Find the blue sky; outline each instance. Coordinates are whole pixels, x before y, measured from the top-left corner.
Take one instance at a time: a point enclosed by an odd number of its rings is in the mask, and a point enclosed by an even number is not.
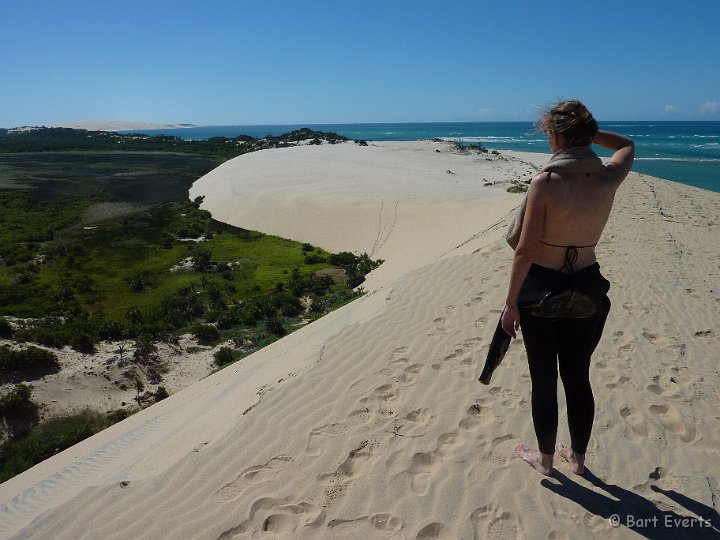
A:
[[[535,119],[538,105],[546,105],[558,97],[582,99],[600,120],[720,120],[720,0],[652,1],[554,1],[292,0],[121,0],[0,0],[0,127],[105,119],[207,125],[307,123],[450,121],[522,121]]]

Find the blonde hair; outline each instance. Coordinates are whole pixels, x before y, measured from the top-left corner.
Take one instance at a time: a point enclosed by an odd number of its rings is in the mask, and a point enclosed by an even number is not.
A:
[[[585,146],[592,143],[592,138],[598,133],[598,124],[584,104],[578,100],[558,101],[554,106],[547,109],[536,123],[538,130],[545,132],[552,131],[563,135],[567,142],[567,146]]]

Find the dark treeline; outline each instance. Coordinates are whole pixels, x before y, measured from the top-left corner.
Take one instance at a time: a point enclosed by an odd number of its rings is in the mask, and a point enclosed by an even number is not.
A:
[[[349,140],[345,137],[332,132],[320,132],[305,128],[277,136],[268,135],[262,138],[241,135],[232,138],[222,137],[215,137],[205,140],[185,140],[178,137],[162,135],[122,134],[111,132],[82,130],[67,128],[52,128],[40,127],[24,131],[0,129],[0,153],[63,151],[130,151],[179,152],[228,159],[249,152],[263,149],[290,146],[309,139],[313,144],[319,144],[323,141],[333,144]]]

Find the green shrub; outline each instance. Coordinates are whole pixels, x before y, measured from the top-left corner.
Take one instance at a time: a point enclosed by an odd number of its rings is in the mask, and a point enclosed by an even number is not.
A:
[[[156,390],[154,394],[155,401],[158,402],[170,396],[169,395],[169,394],[164,386],[159,386]]]
[[[0,337],[8,339],[12,338],[13,334],[13,328],[11,324],[4,318],[0,318]]]
[[[6,346],[0,346],[0,380],[7,380],[13,377],[37,377],[56,372],[60,370],[60,366],[56,355],[49,351],[32,346],[26,348],[21,350],[14,350]]]
[[[211,266],[211,254],[208,250],[200,248],[193,251],[192,255],[193,259],[193,267],[196,271],[200,272],[204,272],[209,270]]]
[[[144,335],[137,339],[134,345],[135,349],[133,355],[134,362],[145,365],[150,364],[154,364],[158,358],[157,353],[157,348],[149,336]]]
[[[234,350],[228,347],[223,347],[216,351],[213,356],[215,363],[219,366],[223,366],[232,362],[235,360],[235,354]]]
[[[103,321],[98,322],[97,329],[97,335],[100,340],[109,341],[118,341],[124,338],[125,332],[125,328],[119,321]]]
[[[10,392],[0,396],[0,416],[8,427],[12,438],[18,438],[25,435],[38,423],[39,419],[38,406],[31,399],[31,390],[26,384],[19,384]]]
[[[132,413],[132,411],[125,409],[115,409],[117,410],[107,411],[106,415],[109,425],[111,425],[119,422],[130,416]],[[123,389],[126,390],[127,386]]]
[[[76,334],[71,338],[70,345],[73,349],[79,352],[86,354],[92,354],[96,351],[95,347],[96,343],[96,339],[89,334],[84,332]]]
[[[143,320],[143,315],[140,309],[136,306],[132,306],[126,312],[125,316],[128,321],[133,324],[140,324]]]
[[[267,330],[278,337],[282,337],[286,335],[287,331],[283,324],[282,319],[278,316],[273,316],[268,318],[266,323]]]
[[[514,183],[505,189],[509,193],[525,193],[528,189],[529,186],[525,184],[519,183]]]
[[[314,254],[312,254],[305,257],[304,262],[309,265],[314,264],[324,263],[326,262],[326,258],[320,255]]]
[[[321,295],[327,293],[334,283],[333,279],[328,275],[320,275],[313,273],[303,276],[296,268],[292,273],[290,285],[292,293],[295,297],[300,298],[308,294]]]
[[[191,332],[197,338],[199,342],[206,344],[213,342],[219,339],[219,333],[218,329],[214,325],[206,324],[197,324],[192,327]]]
[[[346,272],[348,283],[348,287],[354,288],[361,284],[365,279],[365,275],[382,264],[383,260],[371,260],[366,253],[357,256],[349,252],[343,252],[331,255],[328,261],[332,265],[340,267]]]

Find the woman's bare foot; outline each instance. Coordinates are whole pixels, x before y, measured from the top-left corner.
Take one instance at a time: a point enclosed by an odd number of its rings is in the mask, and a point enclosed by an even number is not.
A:
[[[531,449],[522,444],[519,444],[516,449],[516,455],[528,463],[536,470],[545,476],[551,476],[554,470],[553,467],[553,454],[544,454],[537,450]]]
[[[584,463],[585,459],[585,455],[575,453],[572,449],[561,443],[556,444],[556,449],[560,456],[568,462],[572,472],[578,475],[583,475],[585,471]]]

